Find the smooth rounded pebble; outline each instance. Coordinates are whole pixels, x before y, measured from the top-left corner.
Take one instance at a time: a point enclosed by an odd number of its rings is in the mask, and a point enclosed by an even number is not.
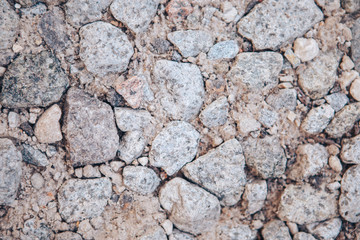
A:
[[[235,58],[239,51],[239,47],[236,41],[232,40],[228,40],[230,41],[226,41],[220,42],[211,47],[207,55],[208,59],[213,60],[226,59],[230,59]]]
[[[34,132],[39,142],[44,143],[54,143],[58,141],[62,140],[62,136],[61,129],[59,121],[61,117],[62,113],[61,109],[60,108],[57,104],[55,104],[45,111],[40,117],[35,126],[35,128]]]

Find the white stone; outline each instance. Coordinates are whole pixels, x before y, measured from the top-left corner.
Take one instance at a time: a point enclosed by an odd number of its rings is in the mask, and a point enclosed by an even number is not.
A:
[[[206,127],[211,128],[216,126],[223,125],[226,123],[228,115],[228,111],[229,105],[226,97],[220,97],[213,102],[209,105],[200,113],[199,117],[201,121]]]
[[[349,168],[345,173],[342,179],[341,184],[341,194],[339,200],[339,211],[341,216],[347,221],[354,223],[360,222],[360,210],[359,206],[360,198],[360,165],[356,165]]]
[[[356,78],[352,83],[350,89],[350,93],[353,98],[357,101],[360,101],[360,78]]]
[[[146,145],[146,140],[143,135],[141,131],[128,131],[122,138],[119,145],[118,154],[119,158],[129,164],[134,160],[141,155]]]
[[[269,128],[273,126],[276,122],[278,118],[278,115],[276,111],[274,111],[267,109],[262,109],[260,112],[259,122],[264,126]]]
[[[280,89],[279,91],[269,95],[266,99],[266,102],[276,110],[279,110],[283,108],[294,111],[296,107],[297,103],[297,93],[295,89]]]
[[[338,79],[337,80],[339,83],[343,92],[346,93],[347,93],[347,88],[355,79],[359,78],[359,72],[358,72],[354,70],[349,70],[351,71],[346,71],[342,72]]]
[[[297,224],[292,222],[286,222],[286,224],[288,227],[291,234],[294,235],[298,232],[299,232],[299,230]]]
[[[341,69],[345,71],[353,69],[355,65],[349,56],[345,55],[344,55],[342,59],[342,61],[340,65]]]
[[[8,118],[8,124],[9,128],[17,128],[20,124],[20,117],[18,113],[11,111],[10,113],[9,111]]]
[[[295,53],[301,60],[303,62],[309,61],[315,58],[319,53],[319,48],[317,43],[314,39],[298,38],[297,38],[294,43],[294,51]]]
[[[62,113],[62,112],[60,108],[57,104],[55,104],[45,111],[40,117],[37,122],[35,126],[35,135],[40,143],[54,143],[58,141],[62,140],[62,135],[59,121],[61,117]]]
[[[137,160],[142,166],[146,166],[148,164],[149,160],[149,158],[147,157],[140,157],[142,158],[138,158]]]
[[[341,229],[342,223],[341,219],[339,218],[334,218],[318,224],[317,223],[308,225],[307,228],[310,233],[316,237],[320,239],[324,239],[328,240],[335,239],[339,234]]]
[[[173,230],[173,223],[169,220],[167,219],[161,224],[163,228],[167,235],[168,235],[172,234]]]
[[[330,156],[329,159],[329,166],[336,172],[341,172],[343,168],[342,169],[342,165],[339,158],[336,156]]]
[[[208,53],[208,59],[213,60],[226,59],[230,59],[235,58],[239,51],[239,47],[236,41],[232,40],[228,40],[230,41],[224,41],[217,43],[213,46],[211,48]]]
[[[143,110],[135,110],[128,108],[118,107],[116,108],[115,109],[115,113],[116,123],[119,129],[124,132],[132,131],[137,130],[142,130],[147,127],[151,124],[152,118],[151,114],[147,111]]]
[[[360,135],[358,135],[352,138],[348,139],[343,138],[345,139],[342,140],[342,145],[341,152],[340,156],[342,161],[347,164],[360,164]]]
[[[44,180],[43,176],[39,173],[34,173],[31,177],[31,183],[34,188],[38,190],[42,188],[44,184],[45,181]]]
[[[335,93],[325,96],[326,101],[327,101],[334,110],[336,112],[337,112],[343,108],[349,101],[349,100],[345,93],[340,92],[336,92],[338,93]]]
[[[316,240],[312,235],[304,232],[300,232],[296,234],[295,233],[293,240]]]
[[[240,132],[242,136],[246,136],[251,132],[253,132],[258,130],[261,128],[261,124],[258,121],[248,114],[239,114],[236,118],[238,124],[237,125]]]
[[[257,180],[246,184],[244,193],[242,199],[243,199],[242,204],[246,210],[247,214],[253,214],[262,209],[264,205],[265,200],[267,196],[267,185],[266,181],[262,180]]]
[[[101,177],[101,175],[97,167],[93,167],[92,165],[86,165],[83,169],[83,176],[87,178],[92,178]]]
[[[334,111],[332,107],[328,104],[324,104],[320,106],[315,108],[311,109],[304,120],[303,121],[301,125],[301,129],[307,133],[310,134],[317,134],[323,131],[327,126],[330,122],[334,116]]]

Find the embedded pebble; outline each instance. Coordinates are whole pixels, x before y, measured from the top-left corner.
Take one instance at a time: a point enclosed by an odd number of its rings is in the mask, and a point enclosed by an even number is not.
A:
[[[227,220],[223,221],[219,221],[215,228],[214,228],[208,232],[201,234],[198,238],[198,240],[219,239],[231,239],[252,240],[256,240],[257,238],[257,231],[255,230],[250,229],[249,225],[237,222],[225,221]]]
[[[360,101],[360,78],[358,78],[354,80],[351,85],[350,89],[350,93],[353,98],[357,101]]]
[[[87,166],[83,167],[82,175],[86,178],[96,178],[101,177],[101,176],[100,172],[97,167],[93,167],[92,165],[85,165]]]
[[[201,121],[206,127],[211,128],[216,126],[223,125],[226,123],[228,116],[228,111],[229,105],[226,97],[220,97],[213,102],[209,105],[200,113],[199,117]]]
[[[119,153],[118,155],[120,159],[124,161],[128,164],[129,164],[138,157],[140,156],[144,149],[146,145],[146,141],[141,131],[128,131],[122,138],[120,142],[119,149],[118,148]]]
[[[191,235],[180,231],[176,229],[174,229],[172,234],[169,236],[169,240],[196,240],[194,239],[196,238]]]
[[[266,98],[266,102],[276,110],[279,110],[283,108],[290,110],[295,110],[297,103],[297,93],[295,89],[280,89],[278,92],[271,94]]]
[[[360,9],[360,2],[357,0],[343,0],[342,3],[342,5],[346,11],[351,13],[356,11]]]
[[[45,154],[43,153],[39,150],[33,148],[32,146],[24,144],[21,153],[22,153],[23,161],[24,161],[30,164],[41,167],[45,167],[49,165],[49,161]]]
[[[314,236],[320,239],[335,239],[339,234],[342,226],[342,222],[340,218],[334,218],[318,224],[317,223],[311,224],[307,226],[308,231]]]
[[[352,38],[353,36],[351,43],[351,55],[355,65],[355,70],[359,71],[360,69],[360,19],[358,18],[355,22],[352,28]],[[359,3],[358,5],[360,5]]]
[[[241,135],[243,136],[247,136],[249,133],[258,131],[261,127],[261,124],[252,116],[248,114],[239,114],[238,116],[234,117],[237,121],[237,128],[238,128]]]
[[[337,172],[341,172],[343,168],[342,169],[342,165],[339,158],[336,156],[330,156],[329,161],[329,165],[333,170]]]
[[[303,232],[298,232],[300,233],[297,233],[294,235],[293,240],[316,240],[311,234]]]
[[[8,118],[8,124],[9,128],[17,128],[20,124],[20,117],[18,113],[11,111],[10,113],[9,111]]]
[[[290,240],[292,239],[288,228],[284,223],[283,221],[277,220],[273,220],[264,225],[264,227],[261,233],[264,239],[265,240],[280,240],[278,239],[285,240]]]
[[[325,96],[326,101],[327,101],[334,110],[336,112],[337,112],[343,108],[349,101],[348,97],[344,93],[340,92],[336,92],[338,93],[335,93]]]
[[[188,15],[192,13],[193,9],[190,2],[187,0],[171,0],[168,4],[165,10],[166,10],[170,20],[171,20],[174,22],[179,22],[185,19]]]
[[[82,240],[83,238],[78,234],[73,232],[67,231],[65,232],[64,232],[56,234],[55,239],[56,240]]]
[[[152,169],[146,167],[138,166],[128,166],[124,168],[123,173],[123,177],[124,185],[130,189],[131,190],[139,193],[145,195],[154,192],[160,183],[160,179]]]
[[[342,61],[340,65],[341,69],[345,71],[353,69],[355,65],[354,64],[349,56],[345,55],[344,55],[342,59]]]
[[[44,184],[44,180],[43,176],[39,173],[36,173],[31,176],[31,183],[34,188],[38,190],[42,188]]]
[[[44,143],[54,143],[63,139],[62,134],[61,132],[59,120],[61,119],[62,112],[60,108],[57,104],[54,104],[42,114],[36,123],[34,132],[39,142]]]
[[[207,55],[208,59],[213,60],[226,59],[230,59],[235,58],[239,51],[239,47],[236,41],[232,40],[228,40],[230,41],[226,41],[220,42],[211,47]]]
[[[310,134],[317,134],[323,131],[327,126],[330,122],[334,116],[334,111],[330,105],[328,104],[324,104],[320,106],[315,108],[311,109],[304,120],[303,121],[301,125],[301,129],[307,133]]]
[[[265,200],[267,196],[267,184],[265,180],[257,180],[250,183],[247,183],[242,197],[242,206],[245,207],[247,213],[249,214],[253,214],[257,212],[263,208]]]
[[[173,230],[173,224],[170,220],[166,219],[161,225],[163,228],[166,234],[168,235],[172,234]]]
[[[116,92],[120,94],[125,100],[130,107],[136,109],[134,108],[139,108],[141,103],[142,103],[144,91],[144,83],[142,78],[138,76],[134,76],[121,83],[116,86]]]
[[[344,163],[351,164],[360,164],[360,135],[358,135],[354,137],[349,139],[344,138],[342,141],[341,146],[342,144],[341,152],[341,156],[340,154],[341,159]]]
[[[294,43],[294,51],[295,53],[301,60],[303,62],[309,61],[315,58],[319,53],[319,48],[317,43],[314,39],[298,38],[297,38]]]
[[[144,110],[134,110],[129,108],[125,108],[119,107],[115,109],[115,113],[116,123],[118,127],[120,130],[125,132],[137,130],[142,130],[150,125],[152,118],[151,114],[148,111]]]
[[[278,116],[277,112],[267,109],[262,109],[260,112],[259,122],[264,126],[270,128],[268,127],[272,127],[276,122],[278,118]]]
[[[146,229],[144,234],[137,238],[137,239],[142,240],[167,240],[167,238],[166,234],[163,229],[159,226],[157,226],[150,229]]]

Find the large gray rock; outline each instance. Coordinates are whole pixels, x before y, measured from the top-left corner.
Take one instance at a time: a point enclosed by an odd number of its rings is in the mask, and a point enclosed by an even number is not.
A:
[[[228,111],[229,105],[227,101],[227,98],[223,96],[219,98],[214,101],[209,105],[200,113],[199,117],[201,121],[206,127],[210,128],[225,124],[227,120],[228,115]]]
[[[266,102],[276,110],[279,110],[283,108],[290,110],[295,110],[297,103],[297,93],[295,89],[280,89],[280,90],[276,92],[271,94],[266,98]]]
[[[244,159],[242,148],[240,144],[235,138],[227,141],[215,149],[211,150],[206,154],[198,158],[185,166],[182,170],[186,177],[208,190],[217,196],[223,205],[231,206],[235,204],[239,201],[244,189],[244,186],[246,182],[246,175],[244,171],[245,163],[245,157]]]
[[[144,149],[146,145],[146,141],[141,131],[128,131],[122,138],[120,142],[119,149],[119,158],[129,164],[138,157],[140,156]]]
[[[140,166],[128,166],[124,168],[123,173],[123,177],[124,185],[130,189],[131,190],[139,193],[145,195],[154,192],[160,183],[160,179],[152,169],[146,167]]]
[[[69,82],[67,76],[61,67],[58,59],[49,51],[43,51],[35,55],[29,54],[22,55],[17,58],[10,64],[4,76],[2,84],[2,91],[0,95],[1,103],[4,106],[12,108],[34,107],[37,106],[45,107],[55,102],[59,101],[62,95],[68,86]]]
[[[296,38],[303,35],[305,33],[315,24],[323,19],[323,13],[315,4],[313,0],[285,0],[281,1],[273,0],[262,1],[262,2],[255,6],[247,16],[241,19],[238,25],[238,32],[244,37],[251,40],[256,50],[271,49],[276,50],[285,45],[291,42]]]
[[[168,175],[172,175],[178,171],[187,163],[193,160],[196,154],[200,135],[193,126],[186,122],[180,121],[175,121],[168,124],[155,138],[152,143],[152,147],[149,156],[151,165],[156,167],[160,167],[164,169]]]
[[[360,164],[360,135],[358,135],[354,137],[349,139],[343,139],[342,142],[341,155],[341,159],[344,163],[351,164]]]
[[[195,234],[199,234],[208,231],[211,227],[215,225],[219,218],[221,209],[220,204],[217,198],[203,189],[180,178],[174,178],[165,184],[161,189],[159,195],[159,199],[162,206],[169,214],[169,218],[178,229]]]
[[[327,126],[330,122],[334,116],[334,111],[332,107],[328,104],[324,104],[320,106],[315,108],[311,109],[304,120],[303,121],[301,125],[301,129],[307,133],[310,134],[317,134],[323,131]]]
[[[290,234],[289,232],[289,228],[283,223],[285,222],[276,219],[274,220],[273,220],[264,225],[264,227],[262,231],[262,235],[264,239],[265,240],[290,240],[292,239]]]
[[[228,41],[223,41],[218,43],[213,46],[212,46],[207,55],[208,59],[213,60],[226,59],[230,59],[235,58],[239,51],[239,48],[238,43],[234,40],[230,40]]]
[[[66,181],[59,190],[58,198],[59,206],[59,212],[62,218],[67,222],[73,222],[95,217],[99,216],[103,211],[106,204],[111,195],[112,189],[111,181],[107,178],[100,178],[98,179],[89,179],[85,180],[75,179],[71,179]]]
[[[138,130],[142,130],[150,125],[152,118],[151,114],[147,111],[145,110],[134,110],[129,108],[125,108],[119,107],[115,109],[115,116],[117,125],[120,130],[124,132]]]
[[[274,137],[267,136],[262,139],[258,139],[250,137],[242,143],[247,166],[259,176],[265,179],[269,178],[280,177],[285,171],[287,159],[278,139]]]
[[[73,86],[67,93],[63,129],[64,135],[67,142],[66,147],[68,151],[71,161],[74,166],[80,166],[97,163],[102,163],[114,158],[118,149],[119,143],[119,138],[114,119],[114,114],[110,105],[100,101],[95,98],[88,95],[83,91]]]
[[[358,18],[355,22],[352,29],[352,36],[351,53],[352,60],[353,60],[355,65],[355,69],[358,71],[360,71],[360,18]],[[360,3],[359,4],[360,6]]]
[[[321,221],[337,216],[338,213],[337,208],[337,197],[336,193],[329,193],[322,189],[316,189],[309,185],[310,184],[304,183],[306,184],[296,185],[291,184],[287,186],[282,194],[278,210],[278,215],[281,220],[293,222],[302,225]]]
[[[157,11],[158,3],[159,5],[160,0],[150,0],[136,1],[118,0],[114,0],[110,7],[111,12],[115,18],[123,23],[131,30],[136,33],[139,33],[147,31],[149,25],[155,15]]]
[[[166,60],[160,60],[156,62],[153,73],[154,75],[154,83],[158,86],[159,90],[157,97],[159,99],[162,106],[167,113],[172,119],[181,120],[189,120],[195,118],[199,112],[203,103],[205,93],[204,84],[200,70],[196,65],[185,63],[178,63]]]
[[[230,80],[235,83],[239,83],[245,87],[251,90],[257,90],[270,89],[276,86],[278,82],[278,75],[281,70],[283,62],[283,58],[281,54],[274,52],[266,52],[248,53],[239,53],[237,58],[228,75]]]
[[[125,33],[124,33],[118,28],[109,23],[99,21],[94,23],[88,24],[81,28],[79,33],[81,38],[80,43],[80,58],[85,63],[87,70],[102,77],[109,73],[118,73],[126,70],[131,57],[134,52],[133,48]]]
[[[4,138],[0,138],[0,205],[8,205],[12,203],[15,199],[18,188],[20,183],[22,172],[21,166],[22,158],[21,154],[16,148],[11,140]]]

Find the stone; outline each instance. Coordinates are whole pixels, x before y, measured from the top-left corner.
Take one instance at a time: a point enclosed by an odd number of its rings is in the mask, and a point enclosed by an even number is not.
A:
[[[343,176],[341,183],[341,194],[339,200],[339,211],[341,216],[347,221],[354,223],[360,222],[360,211],[359,207],[360,195],[360,165],[356,165],[351,167],[347,170]]]
[[[17,150],[12,141],[6,138],[0,138],[0,198],[0,205],[9,205],[15,200],[16,196],[20,183],[22,174],[22,170],[21,166],[22,158],[21,153]]]
[[[264,1],[254,7],[251,12],[241,19],[238,24],[238,31],[241,36],[251,40],[256,50],[261,50],[268,49],[277,50],[281,47],[293,41],[294,39],[303,35],[317,23],[323,19],[323,13],[315,4],[313,0],[289,0],[281,1],[272,0],[268,1]]]
[[[173,231],[173,223],[168,219],[166,219],[162,224],[161,222],[161,226],[162,226],[164,230],[167,235],[171,235]]]
[[[180,121],[173,121],[168,124],[155,138],[152,143],[152,146],[149,155],[150,164],[155,167],[159,167],[163,168],[168,175],[173,175],[178,171],[187,163],[193,160],[196,155],[199,141],[200,135],[193,126],[186,122]]]
[[[34,173],[31,177],[31,183],[34,188],[38,190],[42,188],[44,184],[44,179],[40,173]]]
[[[123,177],[124,185],[129,189],[138,193],[145,195],[154,192],[159,185],[160,183],[160,179],[152,169],[146,167],[138,166],[128,166],[124,168],[123,173]]]
[[[15,128],[19,127],[20,123],[20,117],[18,113],[11,111],[10,113],[9,111],[8,118],[8,124],[9,128]]]
[[[241,113],[237,115],[233,115],[237,117],[234,117],[237,123],[237,127],[239,131],[242,136],[247,136],[249,133],[258,131],[261,127],[261,125],[252,115],[245,113]]]
[[[294,43],[294,51],[296,55],[300,58],[302,62],[306,62],[311,60],[315,58],[319,53],[319,48],[317,43],[314,39],[298,38],[297,38]]]
[[[337,75],[337,70],[339,63],[340,55],[332,50],[327,52],[320,52],[318,56],[311,61],[307,63],[305,70],[298,75],[298,81],[299,85],[304,92],[309,97],[314,100],[326,96],[329,91],[335,83]]]
[[[100,101],[97,99],[88,95],[83,91],[75,87],[68,90],[66,100],[64,117],[63,132],[67,143],[66,146],[72,166],[82,166],[92,164],[105,162],[115,157],[119,144],[119,138],[114,119],[114,114],[110,105]]]
[[[359,78],[359,72],[354,70],[349,70],[351,71],[344,71],[342,72],[337,80],[337,81],[340,85],[342,92],[347,94],[348,93],[347,89],[356,78]]]
[[[159,226],[157,226],[150,229],[146,229],[144,234],[137,238],[135,239],[144,240],[167,240],[167,237],[165,231]]]
[[[311,176],[313,176],[320,172],[322,168],[326,166],[328,161],[329,155],[326,148],[318,143],[314,144],[304,144],[297,147],[296,154],[296,163],[289,169],[291,169],[288,175],[289,178],[293,180],[300,181]]]
[[[223,12],[222,19],[227,23],[229,23],[235,20],[238,15],[238,11],[237,10],[231,3],[232,2],[222,2],[221,6],[222,14]],[[242,14],[242,10],[240,10],[241,12]],[[242,2],[244,2],[243,0]]]
[[[239,83],[247,88],[247,89],[256,91],[259,90],[267,90],[272,88],[276,86],[278,82],[278,75],[281,70],[283,62],[283,58],[281,54],[274,52],[265,52],[251,53],[248,52],[244,53],[239,53],[228,75],[229,79],[236,84]]]
[[[62,95],[68,87],[69,81],[67,76],[62,68],[61,68],[59,60],[49,51],[43,51],[37,54],[25,54],[18,57],[9,65],[3,79],[2,90],[0,96],[1,104],[6,107],[13,108],[38,107],[45,107],[59,101]]]
[[[174,229],[173,233],[169,236],[169,240],[196,240],[194,239],[196,238],[191,235],[180,231],[176,229]]]
[[[166,60],[158,60],[155,64],[153,73],[154,77],[153,81],[159,89],[157,96],[163,108],[170,117],[175,120],[185,120],[185,121],[193,119],[197,116],[203,104],[205,92],[203,79],[199,68],[195,65],[187,63],[178,63]]]
[[[256,240],[257,238],[257,231],[250,228],[249,225],[239,223],[239,222],[232,221],[226,220],[222,220],[224,221],[219,221],[217,225],[211,229],[209,229],[210,231],[200,235],[197,239],[200,240],[210,240],[224,239],[228,240],[232,239],[251,240]]]
[[[265,240],[280,240],[278,239],[285,240],[290,240],[292,239],[288,228],[284,223],[283,221],[277,220],[273,220],[264,225],[264,227],[261,233],[264,239]]]
[[[245,164],[245,157],[244,159],[242,148],[239,142],[235,139],[231,139],[222,144],[218,147],[209,151],[209,152],[202,156],[187,164],[182,170],[186,178],[187,178],[203,187],[218,197],[222,205],[229,206],[235,205],[239,201],[244,189],[246,181],[246,175],[244,170]]]
[[[54,104],[42,114],[36,123],[34,133],[40,143],[54,143],[62,140],[62,136],[60,124],[59,122],[61,118],[62,112],[60,108],[57,104]]]
[[[341,219],[339,218],[334,218],[321,223],[316,223],[308,225],[307,228],[309,232],[310,233],[316,237],[320,239],[335,239],[339,234],[341,229],[342,223]]]
[[[138,164],[141,164],[142,166],[146,166],[148,163],[149,162],[149,158],[147,157],[141,157],[136,160],[140,163]]]
[[[27,163],[40,167],[45,167],[49,165],[49,161],[45,154],[43,153],[39,150],[33,148],[32,146],[24,144],[23,147],[22,152],[21,150],[23,161],[25,161]]]
[[[358,18],[354,23],[353,27],[352,28],[352,32],[351,51],[351,55],[352,59],[354,62],[355,66],[355,70],[359,72],[360,70],[360,19]],[[358,5],[360,5],[359,2]],[[360,9],[360,6],[359,7]]]
[[[317,189],[313,188],[310,184],[305,183],[300,185],[295,185],[291,184],[287,186],[282,194],[278,210],[278,216],[281,220],[286,221],[290,221],[296,223],[300,225],[312,223],[326,220],[333,217],[337,216],[338,212],[337,207],[337,193],[329,193],[321,188]]]
[[[179,22],[183,20],[190,14],[193,12],[193,8],[188,0],[171,0],[166,7],[166,9],[165,9],[169,17],[169,19],[175,22]]]
[[[114,0],[110,7],[111,12],[115,18],[119,21],[123,23],[132,31],[136,33],[140,33],[148,31],[148,27],[153,18],[156,14],[158,6],[160,0],[131,1],[123,0]]]
[[[150,125],[152,118],[151,114],[148,111],[144,110],[134,110],[129,108],[125,108],[119,107],[115,109],[115,113],[116,123],[119,129],[124,132],[132,131],[137,130],[142,130]]]
[[[354,137],[349,139],[343,139],[341,145],[342,145],[341,152],[340,156],[342,161],[347,164],[360,164],[360,135],[358,135]]]
[[[169,214],[169,218],[178,229],[194,234],[199,234],[208,230],[215,225],[219,218],[221,209],[220,204],[217,198],[203,189],[180,178],[174,178],[165,184],[160,190],[159,195],[159,199],[162,206]]]
[[[258,120],[262,125],[268,128],[272,127],[276,122],[278,119],[278,113],[275,111],[274,111],[267,109],[261,109],[260,114],[260,116]]]
[[[335,93],[325,96],[325,100],[327,101],[334,110],[336,112],[337,112],[343,108],[349,101],[349,100],[345,93],[340,92],[336,92],[338,93]]]
[[[353,98],[357,101],[360,101],[360,78],[358,78],[354,80],[351,85],[350,89],[350,93]]]
[[[338,10],[340,7],[340,0],[315,0],[318,5],[322,8],[325,15],[327,16],[331,16],[333,11]]]
[[[170,46],[170,42],[164,39],[160,38],[155,38],[151,43],[151,51],[156,54],[164,54],[169,51]]]
[[[30,218],[24,222],[24,227],[23,225],[22,232],[26,235],[21,237],[24,239],[53,239],[53,234],[52,230],[48,227],[44,221],[45,220],[38,220],[35,218]]]
[[[119,158],[129,164],[134,160],[141,155],[146,145],[146,141],[141,131],[128,131],[122,138],[120,142],[119,149],[119,155],[118,153]]]
[[[340,65],[341,69],[345,71],[347,71],[353,69],[355,65],[354,64],[350,57],[346,55],[344,55],[342,59],[342,61]]]
[[[280,144],[279,140],[275,137],[266,136],[265,138],[259,139],[254,138],[250,137],[242,144],[246,161],[247,166],[257,175],[264,179],[279,177],[285,172],[286,164],[287,160],[283,149]]]
[[[239,47],[236,41],[234,40],[231,40],[227,41],[223,41],[218,43],[211,47],[207,55],[208,59],[213,60],[226,59],[230,59],[235,58],[239,51]]]
[[[209,105],[200,113],[199,117],[201,121],[206,127],[210,128],[223,125],[226,123],[228,116],[228,111],[229,105],[227,101],[227,98],[223,96],[219,98],[214,101]]]
[[[96,167],[91,166],[93,165],[85,165],[87,166],[83,167],[82,172],[83,177],[88,178],[97,178],[101,177],[101,174],[98,168]]]
[[[295,89],[280,89],[278,92],[271,94],[266,98],[266,102],[276,110],[279,110],[283,108],[294,111],[296,107],[297,103],[297,93]]]
[[[293,67],[293,68],[297,68],[301,63],[301,61],[299,57],[295,54],[291,48],[288,48],[284,53],[284,55],[289,62],[290,62]]]
[[[66,17],[68,22],[75,27],[78,28],[88,23],[94,22],[101,19],[103,15],[103,13],[106,9],[110,5],[112,1],[110,0],[96,1],[98,0],[84,0],[80,1],[74,0],[69,0],[65,5]]]
[[[329,159],[329,163],[328,163],[331,168],[332,169],[336,172],[341,172],[343,168],[342,169],[342,165],[339,158],[336,156],[330,156]]]
[[[79,33],[81,38],[80,43],[80,58],[84,63],[88,71],[101,77],[102,77],[110,73],[119,73],[126,70],[131,57],[134,53],[133,48],[125,33],[124,33],[118,28],[109,23],[99,21],[85,25],[81,28]]]
[[[73,232],[67,231],[65,232],[64,232],[56,234],[55,239],[56,240],[82,240],[83,238],[78,234]]]
[[[291,234],[291,235],[295,235],[298,231],[299,233],[299,229],[297,224],[296,223],[288,222],[286,224],[288,227]]]
[[[257,180],[246,184],[244,192],[242,198],[242,205],[248,214],[253,214],[257,212],[263,208],[265,200],[267,196],[267,184],[265,180]]]
[[[110,180],[107,178],[99,178],[97,179],[88,179],[84,180],[76,179],[72,179],[65,181],[59,190],[58,196],[59,208],[59,212],[62,218],[68,223],[73,222],[80,221],[86,219],[95,217],[100,216],[104,209],[107,204],[107,200],[111,197],[112,187]]]
[[[186,58],[189,57],[195,57],[201,52],[207,53],[213,45],[213,41],[212,36],[208,33],[204,31],[200,30],[188,30],[184,31],[179,31],[168,33],[167,37],[170,42],[175,45],[175,46],[180,52],[182,56]]]
[[[316,240],[311,234],[303,232],[298,232],[300,233],[297,233],[294,235],[293,240]]]
[[[335,116],[325,130],[328,135],[333,138],[338,138],[340,137],[347,132],[354,126],[355,122],[359,120],[360,118],[360,103],[352,103],[348,105],[347,105],[341,110],[335,114]]]
[[[348,12],[352,13],[360,9],[360,2],[356,0],[342,0],[342,5],[344,9]]]
[[[327,126],[330,122],[334,116],[334,111],[330,105],[328,104],[324,104],[318,107],[314,108],[313,108],[309,111],[307,115],[303,121],[301,125],[301,129],[305,132],[309,134],[317,134],[322,132]]]
[[[130,107],[133,108],[139,108],[143,98],[144,90],[143,91],[144,84],[142,78],[137,76],[134,76],[121,83],[116,86],[116,92],[122,96]]]

